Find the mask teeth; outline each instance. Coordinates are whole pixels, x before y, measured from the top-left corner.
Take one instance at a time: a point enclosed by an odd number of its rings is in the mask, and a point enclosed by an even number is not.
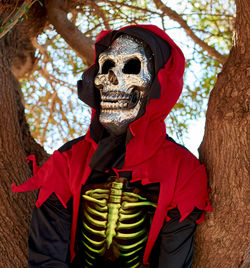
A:
[[[130,96],[130,94],[125,93],[127,92],[112,91],[108,91],[110,92],[102,93],[101,96],[102,101],[110,101],[112,102],[122,100],[129,100]]]
[[[128,104],[126,101],[126,103],[124,102],[110,102],[102,101],[101,104],[101,108],[105,110],[110,109],[122,109],[127,108]]]

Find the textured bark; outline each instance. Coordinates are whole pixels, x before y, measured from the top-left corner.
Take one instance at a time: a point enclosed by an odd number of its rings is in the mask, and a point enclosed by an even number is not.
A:
[[[37,62],[35,56],[35,49],[30,39],[27,39],[22,42],[22,44],[19,44],[15,57],[12,62],[11,70],[17,79],[23,78],[26,74],[32,72]]]
[[[19,184],[27,179],[32,174],[26,160],[26,156],[34,153],[41,162],[47,155],[40,145],[38,145],[31,136],[28,125],[25,118],[21,91],[19,83],[11,70],[12,63],[16,56],[23,41],[36,36],[42,28],[43,20],[41,15],[38,22],[36,18],[32,19],[33,12],[31,10],[29,19],[15,26],[12,31],[0,39],[0,261],[0,267],[5,267],[9,268],[18,267],[27,267],[27,247],[28,227],[30,220],[31,210],[34,204],[35,193],[30,193],[22,195],[15,195],[10,191],[11,183]],[[1,13],[0,21],[12,11],[6,8],[5,12]],[[40,13],[38,9],[36,15]],[[33,23],[29,25],[31,19]]]
[[[248,99],[250,80],[250,50],[249,46],[250,38],[250,2],[247,0],[236,0],[237,8],[235,42],[230,54],[229,58],[224,67],[211,94],[208,105],[206,120],[205,136],[201,145],[200,150],[201,160],[206,164],[210,182],[212,204],[214,211],[208,215],[207,221],[199,227],[196,239],[196,255],[194,267],[204,268],[225,267],[250,267],[249,252],[249,208],[247,209],[249,205],[249,160],[247,157],[249,150],[248,146],[247,131],[249,111],[248,110]]]
[[[0,79],[1,83],[0,94],[0,155],[0,207],[0,258],[2,267],[26,267],[26,258],[27,224],[28,226],[30,212],[34,198],[34,194],[22,195],[15,196],[11,193],[10,188],[11,182],[19,183],[30,176],[30,170],[25,160],[26,154],[23,146],[22,135],[19,120],[19,110],[20,106],[18,102],[18,84],[10,69],[10,62],[15,53],[15,41],[17,37],[14,32],[0,40]]]

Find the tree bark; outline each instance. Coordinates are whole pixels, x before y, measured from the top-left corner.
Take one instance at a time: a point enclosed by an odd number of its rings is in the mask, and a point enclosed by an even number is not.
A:
[[[18,267],[27,267],[27,247],[28,227],[30,220],[31,211],[34,205],[35,197],[35,193],[30,193],[22,195],[14,195],[11,191],[11,183],[19,184],[23,182],[31,176],[31,171],[26,161],[26,157],[30,154],[35,154],[39,162],[43,162],[47,155],[41,146],[37,144],[30,134],[29,127],[25,118],[21,89],[18,81],[12,71],[13,62],[23,41],[36,36],[43,28],[45,23],[43,10],[38,7],[35,12],[31,11],[27,20],[14,26],[13,30],[0,39],[0,261],[0,267],[5,267],[9,268]],[[12,10],[12,6],[9,8],[5,8],[0,17],[1,21],[8,16]]]
[[[18,184],[24,179],[28,178],[31,174],[28,166],[25,160],[26,154],[24,149],[19,117],[20,102],[18,90],[19,85],[10,69],[11,65],[11,60],[15,55],[17,35],[16,30],[12,34],[7,35],[0,40],[0,79],[1,83],[0,94],[0,146],[0,174],[1,178],[0,193],[0,258],[2,267],[26,267],[26,249],[28,224],[30,220],[30,213],[34,200],[34,194],[20,195],[13,195],[10,190],[11,181]]]
[[[249,46],[250,38],[250,2],[246,0],[236,0],[237,9],[235,29],[235,43],[231,50],[228,60],[224,66],[222,71],[210,96],[206,118],[206,125],[204,138],[200,148],[200,155],[202,162],[206,165],[208,173],[211,189],[211,196],[213,212],[208,215],[207,221],[198,228],[198,232],[196,238],[196,253],[194,267],[204,268],[225,267],[250,267],[249,252],[249,209],[246,208],[249,206],[249,161],[247,157],[249,151],[248,146],[247,131],[249,110],[248,112],[248,100],[247,89],[249,92],[250,78],[250,50]]]

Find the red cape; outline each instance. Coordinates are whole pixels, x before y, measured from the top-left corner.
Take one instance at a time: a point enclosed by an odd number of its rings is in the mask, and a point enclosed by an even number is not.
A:
[[[145,114],[137,120],[129,125],[129,129],[133,137],[126,147],[126,153],[124,165],[121,169],[115,171],[118,175],[118,171],[132,171],[132,182],[139,181],[144,185],[151,183],[160,183],[160,190],[158,203],[152,223],[148,238],[143,260],[144,264],[148,264],[148,258],[162,226],[165,220],[168,220],[167,215],[168,210],[178,206],[181,216],[180,222],[191,213],[195,207],[201,210],[212,210],[208,200],[207,179],[205,169],[193,155],[185,149],[166,139],[166,130],[164,120],[178,99],[182,89],[184,68],[185,62],[183,54],[177,45],[161,30],[158,27],[150,25],[141,25],[135,27],[145,29],[159,36],[171,46],[171,56],[162,68],[158,71],[157,78],[161,87],[161,96],[157,99],[151,99],[147,105]],[[73,145],[71,149],[62,153],[57,150],[37,172],[34,176],[18,187],[12,185],[13,192],[20,192],[40,189],[39,195],[36,204],[37,207],[41,206],[53,192],[58,198],[65,207],[69,199],[73,197],[73,217],[71,235],[71,255],[73,260],[75,255],[74,248],[81,188],[85,183],[91,171],[89,166],[89,162],[98,145],[91,137],[89,129],[84,139]],[[107,35],[111,31],[104,31],[99,34],[96,42],[98,42]],[[120,29],[121,30],[136,26],[130,26]],[[93,109],[92,118],[95,112]],[[202,217],[199,222],[204,218]]]

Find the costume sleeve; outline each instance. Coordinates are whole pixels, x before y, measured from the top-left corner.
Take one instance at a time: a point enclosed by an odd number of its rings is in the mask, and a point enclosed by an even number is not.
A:
[[[72,216],[72,204],[71,200],[67,203],[67,208],[64,207],[54,193],[38,208],[36,206],[34,209],[30,226],[30,231],[28,245],[29,250],[28,257],[28,268],[43,268],[47,267],[60,268],[64,268],[69,267],[67,263],[69,263],[69,257],[68,253],[69,251],[70,235]]]
[[[66,207],[66,203],[69,201],[72,196],[71,188],[69,178],[69,161],[67,153],[61,153],[60,151],[56,150],[44,164],[40,167],[36,166],[35,157],[33,156],[29,156],[29,161],[32,157],[34,168],[34,175],[26,181],[20,185],[16,186],[12,183],[12,192],[22,192],[31,191],[39,189],[39,193],[38,198],[36,202],[36,206],[40,207],[54,192],[59,200],[60,200],[64,207]]]
[[[196,229],[196,225],[195,221],[201,217],[202,211],[196,208],[193,211],[187,218],[180,222],[180,215],[179,210],[176,208],[169,211],[168,216],[172,219],[169,221],[164,223],[151,255],[150,259],[150,267],[153,268],[157,267],[160,268],[191,268],[192,264],[193,256],[193,242],[194,234]]]

